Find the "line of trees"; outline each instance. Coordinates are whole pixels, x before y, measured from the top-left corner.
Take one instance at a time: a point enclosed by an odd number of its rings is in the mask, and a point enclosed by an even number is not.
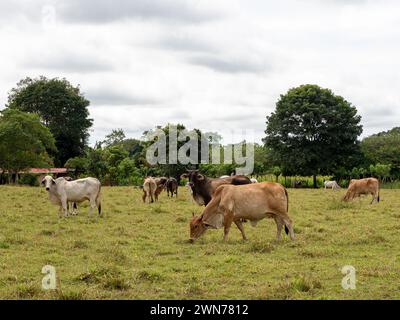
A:
[[[79,86],[74,86],[65,79],[39,77],[35,79],[27,78],[20,81],[15,88],[10,91],[6,108],[0,112],[0,181],[8,180],[4,178],[5,172],[18,177],[16,173],[32,167],[41,167],[64,166],[76,170],[77,175],[89,175],[97,177],[105,184],[114,185],[139,185],[146,175],[179,177],[188,167],[181,164],[151,166],[146,160],[146,149],[153,141],[143,138],[157,129],[162,129],[168,138],[170,126],[156,127],[145,132],[141,139],[127,138],[122,129],[115,129],[93,147],[88,146],[89,130],[93,123],[89,116],[88,107],[90,103],[81,92]],[[264,144],[254,144],[254,175],[272,174],[276,176],[313,176],[316,188],[318,175],[331,175],[337,180],[375,176],[383,180],[400,179],[400,127],[373,135],[359,141],[362,132],[361,119],[355,106],[330,90],[314,85],[304,85],[291,89],[278,100],[275,111],[267,117]],[[211,176],[229,175],[238,165],[234,163],[228,164],[201,164],[193,166]],[[175,126],[179,132],[187,129],[182,123]],[[204,134],[198,129],[194,129],[199,138]],[[218,133],[213,133],[218,143]],[[221,158],[223,158],[223,146],[221,146]],[[180,141],[178,148],[186,142]]]

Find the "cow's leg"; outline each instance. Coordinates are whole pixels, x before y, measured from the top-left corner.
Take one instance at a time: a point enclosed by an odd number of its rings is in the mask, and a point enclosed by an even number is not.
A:
[[[291,240],[295,240],[295,236],[291,219],[290,218],[287,214],[282,215],[282,218],[281,218],[286,227],[289,229],[289,233]]]
[[[228,215],[230,214],[226,215],[225,214],[224,229],[224,241],[228,240],[227,239],[228,234],[233,220],[233,215]]]
[[[374,202],[378,203],[378,198],[376,194],[377,193],[371,193],[372,195],[372,199],[371,204],[375,203]]]
[[[63,213],[64,213],[64,217],[67,217],[68,215],[68,202],[66,198],[66,197],[62,198],[61,197],[61,202]]]
[[[75,202],[73,202],[73,213],[71,214],[75,215],[79,214],[78,213],[77,203]]]
[[[236,225],[240,231],[242,235],[243,240],[247,240],[247,238],[244,231],[244,228],[241,221],[239,220],[234,220],[234,221]]]
[[[276,216],[275,215],[274,219],[276,223],[277,227],[277,239],[278,241],[281,240],[282,236],[281,238],[282,228],[284,223],[282,219],[280,217]]]
[[[144,191],[142,198],[142,199],[145,204],[146,200],[146,192]]]
[[[96,199],[93,197],[91,197],[90,202],[90,204],[88,216],[92,216],[93,210],[97,207],[96,203]]]
[[[58,209],[58,212],[59,218],[62,218],[62,213],[63,209],[62,211],[62,205],[60,205]]]

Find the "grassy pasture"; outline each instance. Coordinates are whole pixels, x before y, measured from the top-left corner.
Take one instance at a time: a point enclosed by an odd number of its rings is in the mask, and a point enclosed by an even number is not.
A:
[[[186,188],[179,188],[179,199],[170,199],[162,192],[158,204],[142,204],[140,190],[129,187],[106,187],[102,189],[104,217],[97,220],[87,218],[87,206],[81,206],[79,216],[58,219],[57,208],[49,203],[43,188],[0,186],[0,299],[380,299],[400,299],[400,190],[381,190],[381,203],[369,206],[370,196],[346,205],[339,200],[345,191],[289,189],[290,205],[289,213],[294,222],[297,239],[292,243],[286,235],[279,244],[275,240],[276,229],[272,219],[263,220],[253,229],[248,222],[245,227],[249,241],[241,241],[240,232],[233,225],[227,242],[222,241],[223,230],[210,230],[194,244],[188,243],[188,223],[192,212],[200,213],[202,208],[194,204]],[[41,290],[41,268],[47,264],[53,265],[57,271],[58,289],[47,291]],[[341,286],[342,275],[340,270],[345,265],[352,265],[356,268],[357,286],[356,290],[344,290]]]

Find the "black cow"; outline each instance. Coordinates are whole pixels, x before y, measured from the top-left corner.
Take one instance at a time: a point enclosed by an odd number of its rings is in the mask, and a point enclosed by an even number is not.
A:
[[[167,192],[167,196],[169,197],[171,193],[171,197],[173,197],[175,193],[176,198],[178,195],[178,183],[176,179],[174,178],[170,178],[166,181],[165,185]]]
[[[202,205],[207,205],[211,200],[213,194],[217,187],[224,184],[231,184],[236,185],[251,184],[251,180],[247,177],[242,175],[236,175],[224,178],[209,178],[199,173],[199,170],[187,170],[187,173],[183,174],[180,178],[188,178],[189,182],[188,184],[192,190],[192,194],[193,198],[197,204]]]

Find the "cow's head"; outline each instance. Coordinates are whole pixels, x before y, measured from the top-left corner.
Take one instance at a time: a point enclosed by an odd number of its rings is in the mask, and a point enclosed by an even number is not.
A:
[[[198,238],[208,229],[213,227],[202,221],[203,215],[199,216],[195,216],[193,212],[193,216],[190,222],[190,239],[188,239],[192,242]]]
[[[54,177],[49,176],[45,176],[41,182],[45,187],[47,191],[49,191],[52,185],[56,183],[54,179],[52,178]]]
[[[192,187],[194,186],[196,182],[201,182],[205,180],[205,176],[199,173],[199,170],[187,170],[187,173],[181,175],[181,178],[186,178],[189,180],[188,184],[191,188]]]

